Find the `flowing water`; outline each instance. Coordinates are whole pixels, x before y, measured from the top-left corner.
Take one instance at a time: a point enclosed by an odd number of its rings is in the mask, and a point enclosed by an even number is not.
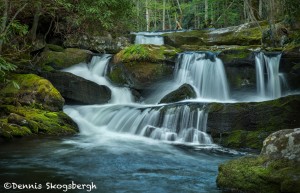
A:
[[[280,97],[284,94],[283,88],[287,89],[288,85],[283,74],[279,73],[279,69],[281,54],[271,54],[267,55],[262,52],[256,54],[255,58],[256,66],[256,71],[257,91],[258,95],[264,98],[269,99],[275,99]]]
[[[135,44],[146,44],[163,45],[164,43],[164,38],[160,35],[164,33],[160,32],[139,32],[134,34],[136,35],[135,42]]]
[[[223,63],[215,54],[207,52],[187,52],[179,55],[174,74],[174,79],[162,84],[152,96],[151,100],[142,104],[133,103],[133,97],[129,89],[112,85],[105,77],[106,68],[112,55],[95,56],[89,64],[82,63],[64,70],[110,88],[112,92],[112,98],[109,104],[101,105],[70,105],[64,107],[64,111],[78,124],[80,131],[79,136],[62,139],[39,139],[12,143],[0,146],[0,181],[2,185],[6,182],[34,184],[41,184],[43,189],[47,188],[46,183],[50,182],[58,184],[83,183],[94,183],[98,189],[91,192],[102,192],[100,193],[123,192],[138,193],[142,192],[157,193],[173,192],[202,193],[220,193],[215,183],[218,165],[226,161],[241,155],[240,153],[217,146],[206,132],[206,123],[209,115],[205,105],[209,102],[220,101],[224,102],[230,100],[230,94]],[[283,76],[278,72],[276,64],[272,67],[266,63],[274,63],[279,59],[257,56],[258,84],[258,92],[267,96],[277,97],[280,92],[276,90]],[[184,83],[190,84],[195,90],[198,98],[190,102],[184,101],[172,104],[157,104],[164,95],[177,88]],[[274,75],[265,77],[265,68],[271,68],[266,72]],[[30,190],[11,191],[14,192],[35,192]],[[70,192],[86,192],[81,190],[73,190]],[[64,192],[60,189],[51,192]],[[264,66],[265,62],[268,67]]]

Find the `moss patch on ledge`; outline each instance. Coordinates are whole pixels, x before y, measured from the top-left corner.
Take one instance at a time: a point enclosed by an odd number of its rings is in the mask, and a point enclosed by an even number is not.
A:
[[[272,160],[265,156],[254,156],[250,157],[245,157],[230,161],[219,166],[219,174],[217,178],[217,185],[224,190],[227,190],[231,192],[237,192],[274,193],[279,193],[283,192],[296,193],[300,190],[300,165],[298,162],[289,160],[282,159]]]
[[[74,134],[78,132],[77,125],[73,122],[71,118],[61,111],[55,112],[48,111],[32,108],[27,106],[23,107],[20,106],[18,107],[10,105],[0,105],[0,111],[1,109],[0,117],[0,137],[7,139],[11,139],[15,137],[20,137],[39,134],[40,135],[65,135]]]
[[[132,45],[128,47],[127,47],[115,55],[114,59],[114,63],[121,63],[119,62],[125,63],[137,61],[156,62],[162,61],[173,57],[178,53],[181,51],[170,46],[166,46],[148,45]]]

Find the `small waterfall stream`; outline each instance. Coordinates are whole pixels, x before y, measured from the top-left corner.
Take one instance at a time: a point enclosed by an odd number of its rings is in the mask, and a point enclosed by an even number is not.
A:
[[[283,74],[279,73],[279,68],[281,56],[281,54],[271,54],[267,55],[262,52],[258,53],[257,52],[255,58],[256,66],[256,75],[257,87],[257,91],[260,96],[264,98],[268,98],[273,99],[281,97],[283,93],[283,89],[281,88],[287,88],[288,86],[287,82]]]
[[[164,43],[164,38],[160,35],[164,33],[160,32],[139,32],[134,34],[136,35],[135,42],[135,44],[146,44],[163,45]]]
[[[222,62],[214,53],[208,52],[188,52],[179,54],[178,60],[176,64],[175,73],[175,77],[178,84],[181,85],[185,83],[192,85],[195,89],[197,93],[198,97],[203,98],[212,99],[216,99],[221,101],[225,101],[229,99],[229,90],[227,78],[225,73],[224,66]]]

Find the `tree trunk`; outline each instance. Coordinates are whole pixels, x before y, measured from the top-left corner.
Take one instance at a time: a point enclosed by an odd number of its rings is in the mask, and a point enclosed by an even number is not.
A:
[[[34,15],[33,25],[32,26],[31,31],[30,29],[32,41],[35,41],[36,39],[37,31],[39,20],[39,19],[41,12],[41,4],[39,1],[36,5],[36,11]]]
[[[150,19],[148,5],[148,0],[146,0],[145,4],[146,8],[146,21],[147,29],[145,30],[150,31]]]
[[[205,25],[208,26],[208,0],[205,0]]]
[[[5,35],[6,34],[4,34],[8,18],[8,0],[4,0],[4,11],[3,13],[1,26],[0,33],[1,37],[0,38],[0,56],[2,52],[3,43],[4,41],[3,39]]]
[[[166,17],[165,19],[166,13],[166,0],[163,0],[163,17],[162,26],[162,30],[165,30],[165,21]]]
[[[263,19],[263,0],[259,0],[259,15],[260,19]]]

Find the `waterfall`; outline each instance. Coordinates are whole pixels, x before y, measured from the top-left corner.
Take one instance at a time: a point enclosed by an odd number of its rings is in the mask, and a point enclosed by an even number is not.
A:
[[[128,106],[113,105],[99,106],[79,106],[78,107],[66,106],[64,111],[72,117],[78,124],[80,128],[84,128],[84,133],[88,135],[93,135],[100,132],[112,131],[122,133],[128,133],[141,136],[149,137],[157,140],[177,142],[182,143],[205,144],[211,144],[212,142],[211,138],[206,132],[206,124],[208,115],[203,108],[192,108],[187,105],[152,107]]]
[[[141,32],[137,33],[134,34],[136,34],[135,43],[136,44],[146,44],[163,45],[164,43],[164,38],[160,35],[163,33],[157,32]]]
[[[263,97],[267,97],[273,99],[278,98],[282,96],[282,84],[284,87],[288,87],[284,76],[280,73],[279,72],[279,68],[281,56],[281,54],[265,54],[262,52],[256,54],[255,59],[256,67],[256,71],[257,91],[259,96]],[[267,77],[265,77],[265,72],[267,75]]]
[[[125,104],[132,103],[133,101],[133,97],[131,93],[130,89],[124,87],[124,88],[114,86],[106,79],[105,74],[106,68],[109,63],[110,58],[111,60],[111,55],[107,54],[102,55],[104,56],[94,56],[89,64],[83,63],[81,63],[66,69],[64,69],[64,71],[69,72],[73,74],[94,82],[100,85],[104,85],[108,86],[111,90],[112,94],[112,97],[110,102],[116,104]]]
[[[214,53],[208,52],[186,52],[179,55],[175,70],[175,79],[177,84],[181,85],[187,83],[195,87],[197,93],[199,98],[214,99],[224,101],[229,99],[229,90],[227,78],[225,72],[224,66],[222,62]]]

